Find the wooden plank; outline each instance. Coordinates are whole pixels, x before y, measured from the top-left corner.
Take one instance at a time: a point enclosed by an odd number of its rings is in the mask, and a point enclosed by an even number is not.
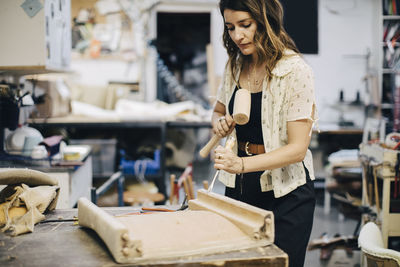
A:
[[[201,189],[197,192],[197,199],[189,201],[189,208],[192,210],[206,210],[211,211],[224,217],[231,221],[233,223],[245,233],[250,236],[256,239],[267,239],[272,244],[274,240],[274,220],[273,213],[270,211],[264,210],[230,198]]]

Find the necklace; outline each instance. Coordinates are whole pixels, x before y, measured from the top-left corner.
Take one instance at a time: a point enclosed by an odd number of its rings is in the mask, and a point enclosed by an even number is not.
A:
[[[248,85],[249,89],[248,90],[252,92],[255,92],[259,90],[261,83],[262,85],[263,77],[258,77],[258,74],[256,70],[256,66],[254,64],[253,68],[252,73],[253,71],[253,83],[251,78],[250,80],[250,72],[251,74],[250,67],[250,63],[249,66],[247,76]],[[253,85],[255,86],[250,86]]]

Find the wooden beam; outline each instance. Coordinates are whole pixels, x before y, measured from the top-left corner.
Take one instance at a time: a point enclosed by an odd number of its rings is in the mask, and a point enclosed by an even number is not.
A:
[[[203,189],[199,189],[197,195],[197,199],[189,201],[189,209],[194,210],[207,210],[218,214],[226,218],[233,223],[244,232],[251,237],[257,239],[266,239],[273,243],[274,239],[274,221],[273,212],[265,210],[250,205],[215,193],[209,192]]]

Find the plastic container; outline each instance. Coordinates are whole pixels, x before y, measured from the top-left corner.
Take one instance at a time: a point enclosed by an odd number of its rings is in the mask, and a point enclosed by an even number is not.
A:
[[[92,157],[92,161],[93,177],[104,177],[111,176],[115,171],[116,152],[116,148],[117,140],[115,139],[75,139],[68,142],[72,145],[90,145],[92,150],[91,153]]]

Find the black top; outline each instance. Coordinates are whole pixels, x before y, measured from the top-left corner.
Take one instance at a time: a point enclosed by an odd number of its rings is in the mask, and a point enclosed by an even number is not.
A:
[[[261,108],[262,92],[258,92],[256,93],[251,93],[251,105],[249,122],[244,125],[240,125],[236,124],[235,129],[236,129],[237,139],[239,141],[245,142],[249,142],[255,144],[263,144],[262,130],[261,121]],[[233,116],[233,107],[236,94],[238,87],[236,87],[231,99],[230,100],[228,108],[230,115]]]

